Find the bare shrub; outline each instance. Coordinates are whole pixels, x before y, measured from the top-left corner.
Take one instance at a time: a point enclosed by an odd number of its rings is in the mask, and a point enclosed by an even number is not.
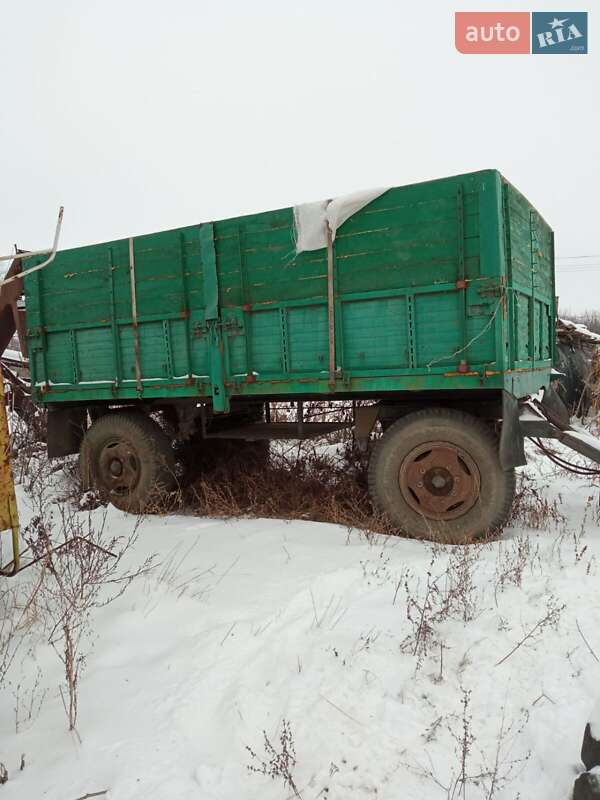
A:
[[[43,581],[38,573],[30,581],[22,580],[17,583],[11,584],[4,582],[0,588],[0,689],[5,685],[9,671],[20,652],[27,650],[27,644],[38,620],[37,602]]]
[[[41,686],[42,676],[41,668],[37,667],[33,681],[30,685],[25,685],[22,678],[16,685],[12,691],[15,704],[14,708],[15,720],[15,733],[17,734],[22,730],[25,725],[30,726],[38,716],[47,694],[47,688]]]
[[[447,611],[448,616],[461,619],[464,624],[475,619],[480,610],[479,597],[479,592],[474,579],[474,574],[481,552],[481,545],[463,545],[452,548],[450,553],[447,568],[444,574],[444,584],[442,598],[442,608]]]
[[[44,409],[36,407],[29,400],[23,405],[15,406],[16,397],[12,393],[8,399],[10,442],[11,461],[15,479],[19,483],[25,483],[30,484],[31,473],[37,472],[38,466],[37,461],[42,457],[46,458],[47,418],[47,413]]]
[[[493,757],[489,765],[485,753],[481,753],[484,766],[482,777],[486,800],[492,800],[517,776],[531,756],[531,751],[527,750],[521,757],[513,757],[512,752],[517,736],[521,734],[529,720],[529,712],[525,711],[519,720],[507,724],[505,704],[501,709],[501,718],[500,727],[496,741],[496,747]]]
[[[438,544],[431,547],[431,557],[426,576],[424,591],[419,592],[419,585],[412,587],[409,574],[405,579],[406,605],[406,614],[413,631],[402,642],[401,649],[405,652],[410,652],[417,658],[417,669],[419,669],[433,646],[438,644],[437,625],[448,619],[457,619],[466,624],[476,618],[479,607],[479,592],[474,579],[474,573],[482,547],[475,545],[454,547],[450,552],[445,569],[435,576],[434,571],[441,549]],[[440,652],[443,659],[443,648]]]
[[[511,585],[521,588],[525,571],[528,566],[532,572],[537,564],[541,569],[541,559],[538,542],[533,541],[531,537],[526,535],[521,535],[517,538],[500,543],[497,556],[495,576],[495,589],[494,593],[496,604],[498,604],[498,593],[503,591]]]
[[[16,592],[13,587],[7,587],[0,590],[0,687],[2,687],[9,669],[16,656],[18,650],[21,643],[17,635],[18,629],[16,614],[18,604]]]
[[[37,602],[43,622],[47,627],[48,640],[63,664],[67,697],[62,694],[70,730],[76,730],[79,679],[91,646],[91,614],[93,610],[106,605],[120,597],[135,578],[148,572],[152,568],[153,557],[146,559],[142,565],[131,570],[123,569],[123,559],[136,541],[138,524],[128,537],[110,537],[105,534],[106,514],[102,519],[99,527],[95,527],[90,513],[87,517],[74,513],[68,506],[62,505],[58,507],[58,525],[52,511],[34,518],[24,531],[24,538],[39,569],[42,580]]]
[[[473,728],[473,716],[471,712],[471,691],[461,687],[461,715],[452,715],[444,728],[454,743],[455,762],[447,776],[440,776],[428,752],[426,754],[429,762],[428,766],[409,764],[404,765],[411,771],[433,783],[441,789],[448,800],[463,800],[474,797],[474,792],[483,800],[494,800],[498,795],[519,773],[531,756],[531,752],[527,751],[520,757],[513,757],[513,751],[517,738],[523,731],[529,719],[529,715],[526,711],[518,721],[507,724],[504,704],[501,709],[501,720],[494,749],[489,755],[476,747],[477,737]],[[443,730],[443,717],[437,717],[424,735],[426,743],[434,741]]]
[[[546,528],[551,521],[556,524],[564,522],[564,517],[560,511],[556,500],[549,501],[535,485],[535,481],[526,473],[519,473],[516,494],[508,524],[512,526],[522,525],[529,528],[538,529]]]
[[[284,788],[289,788],[297,799],[302,797],[296,784],[293,774],[297,763],[296,754],[290,722],[283,718],[279,741],[279,750],[277,750],[268,737],[267,733],[263,729],[263,740],[264,756],[260,757],[251,747],[245,746],[251,758],[251,762],[247,767],[249,772],[267,776],[274,780],[279,779],[283,781]]]
[[[587,500],[582,520],[579,526],[571,531],[571,538],[573,550],[574,561],[575,565],[581,563],[588,550],[588,546],[584,542],[588,521],[594,514],[595,510],[592,505],[596,498],[589,496]]]
[[[469,761],[473,745],[475,741],[475,737],[472,731],[472,716],[469,709],[471,697],[471,691],[461,687],[462,698],[461,701],[462,709],[461,724],[458,732],[450,729],[451,734],[455,741],[456,745],[455,751],[458,758],[459,767],[457,776],[452,786],[451,797],[461,796],[465,798],[466,787],[470,779],[469,770]]]
[[[532,628],[524,634],[522,638],[515,645],[505,656],[496,663],[496,667],[500,665],[510,658],[513,654],[517,650],[526,643],[539,636],[547,626],[557,628],[562,611],[566,608],[565,604],[559,605],[556,598],[552,595],[547,598],[546,605],[546,614],[538,620]]]

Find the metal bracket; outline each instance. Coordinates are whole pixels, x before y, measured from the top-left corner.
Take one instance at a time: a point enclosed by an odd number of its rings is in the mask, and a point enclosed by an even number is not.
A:
[[[354,436],[355,442],[360,452],[365,452],[367,449],[369,437],[377,420],[379,413],[379,404],[367,406],[357,406],[354,410]]]

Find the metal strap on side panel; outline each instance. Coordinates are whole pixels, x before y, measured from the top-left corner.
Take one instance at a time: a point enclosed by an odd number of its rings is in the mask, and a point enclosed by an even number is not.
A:
[[[216,260],[216,256],[214,242],[214,228],[213,223],[205,223],[200,226],[199,233],[202,269],[203,269],[203,276],[205,311],[205,320],[218,319],[218,286]]]
[[[531,269],[531,297],[529,303],[529,357],[532,363],[532,368],[535,367],[536,355],[536,347],[540,333],[538,330],[536,335],[536,316],[535,311],[536,301],[535,297],[536,293],[536,277],[539,267],[539,243],[537,231],[537,214],[532,208],[530,211],[530,247]]]
[[[133,238],[129,238],[129,256],[131,296],[132,318],[135,370],[137,392],[141,394],[142,388],[142,378],[140,358],[140,342],[137,311],[136,284],[135,271],[134,242]]]
[[[456,197],[457,205],[457,276],[456,287],[461,293],[461,298],[459,303],[458,316],[459,325],[461,329],[461,344],[464,349],[468,341],[467,330],[467,289],[468,283],[466,279],[465,256],[465,234],[464,211],[464,194],[463,187],[460,183],[457,188],[457,193]]]
[[[335,355],[335,318],[334,295],[334,273],[333,240],[332,233],[328,223],[326,221],[327,245],[327,297],[328,319],[328,338],[329,360],[329,385],[331,389],[335,389],[335,376],[336,372]]]

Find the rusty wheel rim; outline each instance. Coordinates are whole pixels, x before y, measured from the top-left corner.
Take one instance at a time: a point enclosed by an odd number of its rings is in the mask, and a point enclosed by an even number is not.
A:
[[[480,494],[480,473],[474,461],[468,453],[458,446],[444,442],[429,442],[414,448],[405,458],[400,467],[399,476],[400,489],[404,498],[411,508],[424,517],[437,520],[452,520],[464,515],[473,507]]]
[[[107,442],[102,449],[99,458],[98,463],[100,478],[105,488],[112,494],[122,496],[127,496],[133,491],[139,482],[141,471],[140,461],[134,449],[127,443],[120,439]]]

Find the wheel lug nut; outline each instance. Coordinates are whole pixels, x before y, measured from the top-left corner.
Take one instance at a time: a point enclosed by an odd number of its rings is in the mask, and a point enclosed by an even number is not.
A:
[[[425,469],[423,468],[420,469],[420,474],[423,474],[421,475],[425,474]]]
[[[417,484],[418,487],[421,488],[423,487],[423,483],[419,481]]]

